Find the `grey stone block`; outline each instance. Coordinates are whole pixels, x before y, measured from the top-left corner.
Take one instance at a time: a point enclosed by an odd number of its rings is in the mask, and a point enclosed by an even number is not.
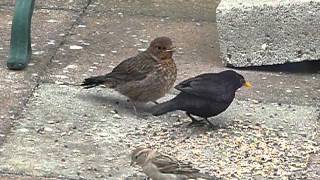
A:
[[[247,3],[250,1],[242,0],[243,4],[239,6],[239,1],[234,2],[226,0],[221,2],[218,8],[217,15],[217,21],[222,58],[226,66],[233,67],[242,67],[280,64],[305,61],[320,60],[320,1],[292,1],[289,3],[272,3],[272,0],[266,0],[262,2],[255,2]]]

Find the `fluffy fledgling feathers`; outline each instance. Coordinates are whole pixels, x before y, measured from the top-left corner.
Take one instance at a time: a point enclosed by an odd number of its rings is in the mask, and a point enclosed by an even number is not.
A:
[[[143,102],[154,101],[164,96],[170,89],[176,80],[177,72],[176,66],[172,57],[173,56],[174,48],[171,39],[167,37],[160,37],[153,40],[147,50],[123,61],[110,72],[105,75],[86,78],[82,84],[86,88],[91,88],[102,84],[109,88],[112,88],[124,95],[134,102]]]

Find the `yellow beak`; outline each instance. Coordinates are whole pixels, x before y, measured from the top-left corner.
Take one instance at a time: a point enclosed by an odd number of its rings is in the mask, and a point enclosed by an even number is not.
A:
[[[247,88],[251,88],[252,86],[253,85],[249,82],[246,82],[242,85],[245,86]]]

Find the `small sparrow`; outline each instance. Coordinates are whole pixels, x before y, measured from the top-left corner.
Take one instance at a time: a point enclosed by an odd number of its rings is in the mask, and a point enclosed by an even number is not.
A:
[[[195,115],[201,117],[206,121],[212,126],[215,126],[207,119],[217,115],[225,111],[229,106],[232,102],[235,97],[235,91],[243,86],[250,88],[249,87],[253,86],[245,80],[243,76],[236,72],[231,70],[227,70],[219,73],[210,73],[202,74],[184,81],[175,86],[175,89],[181,91],[177,96],[170,100],[166,102],[157,105],[153,108],[152,113],[153,115],[158,116],[164,114],[168,112],[179,110],[185,111],[187,116],[191,119],[193,124],[201,122],[201,120],[198,120],[191,115]]]
[[[91,88],[102,84],[109,88],[112,88],[129,98],[135,110],[135,102],[140,102],[145,103],[151,101],[156,102],[156,100],[162,97],[172,88],[177,76],[177,70],[176,65],[173,59],[173,53],[175,50],[171,39],[167,37],[158,37],[152,41],[146,51],[140,53],[133,57],[127,59],[123,61],[118,65],[111,72],[104,75],[87,78],[81,85],[85,88]]]
[[[195,179],[215,180],[219,178],[201,173],[200,174],[200,170],[193,168],[190,164],[179,161],[167,155],[160,153],[155,150],[148,148],[142,147],[138,147],[132,151],[131,156],[131,165],[137,165],[142,167],[144,173],[148,176],[153,180],[180,180]]]

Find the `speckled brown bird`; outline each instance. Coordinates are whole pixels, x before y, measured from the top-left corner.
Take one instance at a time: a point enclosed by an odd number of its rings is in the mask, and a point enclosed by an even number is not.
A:
[[[199,179],[214,180],[218,179],[217,177],[208,175],[206,174],[200,173],[200,170],[193,168],[190,163],[186,163],[164,154],[152,149],[143,147],[138,147],[132,151],[131,156],[131,165],[137,165],[142,167],[144,173],[148,176],[153,180],[176,180]]]
[[[181,110],[186,112],[187,116],[191,118],[193,124],[201,122],[191,115],[195,115],[201,117],[206,121],[212,126],[214,125],[207,119],[210,117],[215,116],[223,112],[227,109],[234,99],[236,90],[243,86],[247,87],[251,87],[252,85],[244,79],[242,75],[232,70],[229,70],[218,73],[210,73],[202,74],[198,76],[188,79],[178,84],[175,88],[181,92],[177,96],[170,100],[166,102],[156,105],[153,109],[152,115],[158,116],[176,110]]]
[[[109,88],[112,88],[129,98],[132,103],[139,102],[144,102],[155,101],[163,96],[172,88],[177,76],[177,70],[176,65],[173,59],[174,46],[170,38],[166,37],[158,37],[152,41],[146,51],[140,53],[133,57],[127,59],[123,61],[118,65],[109,73],[105,75],[92,77],[85,79],[81,85],[88,89],[102,84]]]

